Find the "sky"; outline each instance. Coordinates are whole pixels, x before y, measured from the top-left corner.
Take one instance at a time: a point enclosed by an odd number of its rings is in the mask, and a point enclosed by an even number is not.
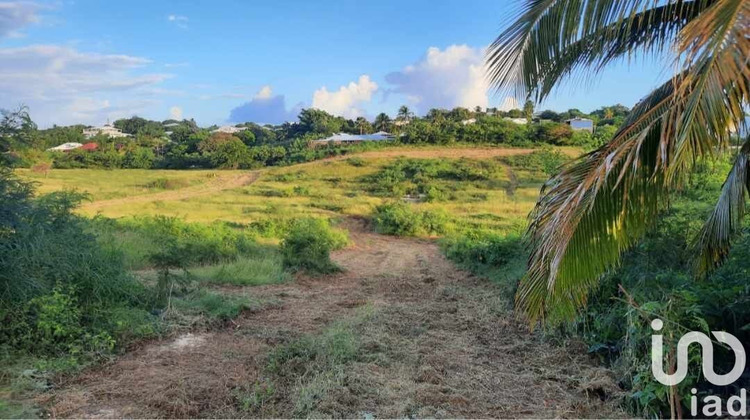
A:
[[[193,1],[10,1],[0,1],[0,108],[12,109],[25,104],[40,127],[75,124],[95,125],[134,115],[156,120],[193,118],[201,125],[224,124],[248,121],[273,124],[295,119],[299,109],[313,107],[349,118],[364,116],[371,119],[381,111],[394,116],[399,106],[406,105],[421,115],[431,108],[476,107],[513,107],[518,99],[500,96],[488,89],[483,64],[484,51],[518,9],[518,0],[451,0],[367,1],[363,0]],[[565,83],[536,109],[566,110],[577,107],[585,112],[616,103],[632,106],[667,77],[663,63],[653,62],[615,65],[590,83]]]

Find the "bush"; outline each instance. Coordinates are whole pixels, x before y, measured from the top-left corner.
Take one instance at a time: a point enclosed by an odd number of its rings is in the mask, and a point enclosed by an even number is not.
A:
[[[332,229],[328,221],[323,219],[299,219],[294,222],[290,231],[281,244],[281,250],[285,266],[294,270],[303,270],[315,273],[330,273],[338,270],[337,266],[330,260],[330,252],[344,247],[348,242],[348,238],[344,232]]]
[[[556,174],[561,166],[571,159],[559,151],[546,148],[528,154],[503,157],[499,160],[514,169],[521,169],[542,172],[548,176]]]
[[[87,232],[87,221],[73,214],[72,210],[83,197],[69,193],[55,193],[35,199],[31,198],[32,189],[8,172],[0,171],[0,343],[16,351],[24,351],[36,356],[71,357],[72,363],[112,351],[117,340],[126,340],[125,335],[100,318],[104,308],[119,307],[125,309],[150,308],[153,301],[144,287],[135,281],[126,271],[121,252],[101,247],[94,236]]]
[[[148,189],[156,189],[171,190],[183,188],[189,186],[189,182],[187,180],[183,179],[158,178],[145,184],[144,187]]]
[[[375,228],[378,233],[400,236],[414,236],[438,234],[444,234],[450,230],[450,222],[451,218],[449,214],[443,210],[427,211],[414,211],[411,206],[403,202],[393,202],[377,206],[373,215],[373,220]]]

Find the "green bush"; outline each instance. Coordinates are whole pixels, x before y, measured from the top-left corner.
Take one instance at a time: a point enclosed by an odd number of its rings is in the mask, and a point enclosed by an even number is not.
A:
[[[441,209],[433,211],[416,211],[408,203],[400,202],[396,202],[388,203],[377,206],[372,217],[376,231],[379,233],[400,236],[414,236],[438,234],[446,234],[451,228],[451,217],[447,212]]]
[[[505,163],[514,169],[528,170],[541,172],[549,176],[556,174],[561,166],[571,159],[559,151],[547,148],[546,147],[529,154],[509,156],[500,158],[501,162]]]
[[[156,189],[171,190],[183,188],[189,186],[189,182],[185,179],[176,179],[162,178],[158,178],[145,184],[145,188],[150,189]]]
[[[338,267],[330,260],[330,252],[344,247],[348,242],[348,238],[344,232],[332,228],[327,220],[321,219],[299,219],[294,222],[290,231],[281,243],[281,250],[285,266],[294,270],[303,270],[314,273],[328,273],[336,271]]]
[[[122,256],[118,251],[101,247],[94,236],[87,231],[87,221],[73,214],[72,210],[82,197],[68,193],[57,193],[37,198],[31,198],[32,189],[29,185],[17,180],[10,172],[0,170],[0,346],[42,357],[70,357],[72,364],[112,351],[115,344],[127,343],[127,337],[100,317],[106,308],[147,309],[152,307],[153,300],[146,288],[137,282],[126,272]]]

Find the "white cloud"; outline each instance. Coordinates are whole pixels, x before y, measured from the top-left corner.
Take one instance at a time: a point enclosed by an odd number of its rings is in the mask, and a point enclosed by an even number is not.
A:
[[[39,21],[38,11],[43,7],[33,2],[21,1],[15,1],[13,2],[0,2],[0,39],[7,37],[17,37],[21,36],[20,30],[28,25]]]
[[[183,118],[183,109],[177,106],[174,106],[169,109],[170,114],[170,119],[178,120],[182,120]]]
[[[459,106],[473,108],[477,106],[486,107],[490,104],[488,93],[489,86],[485,76],[484,57],[484,49],[470,47],[466,45],[452,45],[442,50],[436,47],[430,47],[424,57],[415,63],[405,67],[400,71],[391,73],[386,76],[386,81],[395,87],[386,92],[403,94],[420,112],[425,112],[431,108],[451,108]]]
[[[315,91],[313,95],[312,107],[326,111],[334,115],[352,118],[363,115],[364,113],[359,106],[366,102],[370,101],[374,92],[378,90],[378,85],[370,79],[369,75],[361,75],[357,82],[351,82],[345,86],[341,86],[338,91],[329,92],[325,86]]]
[[[181,15],[170,14],[169,16],[168,14],[167,20],[180,28],[185,29],[187,29],[188,25],[189,18],[185,16]]]
[[[111,114],[136,112],[152,102],[142,97],[153,96],[153,88],[170,76],[165,74],[145,73],[139,71],[151,62],[145,58],[124,55],[85,53],[69,47],[53,45],[34,45],[18,48],[0,48],[0,103],[0,108],[12,108],[23,102],[31,108],[32,115],[40,125],[75,123],[101,123],[92,119]],[[92,107],[102,108],[102,112],[93,112]]]
[[[267,85],[262,87],[254,97],[254,99],[266,99],[271,98],[272,94],[272,90],[271,86]]]

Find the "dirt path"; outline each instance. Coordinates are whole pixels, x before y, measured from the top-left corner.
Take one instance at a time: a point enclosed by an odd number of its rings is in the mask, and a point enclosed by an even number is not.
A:
[[[602,401],[617,391],[606,370],[594,366],[575,345],[564,348],[551,347],[515,319],[495,287],[456,268],[442,256],[433,241],[391,238],[371,233],[363,221],[347,221],[354,245],[335,254],[333,259],[345,269],[341,274],[314,279],[301,276],[290,284],[233,289],[233,293],[247,293],[260,299],[274,299],[277,305],[252,313],[245,313],[224,329],[184,334],[174,339],[150,343],[108,365],[88,372],[56,392],[46,402],[52,417],[299,417],[296,409],[302,377],[276,383],[268,400],[253,400],[251,412],[241,395],[273,380],[267,370],[268,352],[305,334],[319,334],[331,325],[355,316],[362,307],[371,308],[374,315],[356,328],[362,346],[357,360],[332,373],[336,386],[323,393],[312,395],[317,406],[306,414],[315,417],[474,417],[623,417],[613,400]]]
[[[132,196],[116,199],[96,201],[81,206],[81,209],[87,211],[95,211],[108,207],[126,204],[143,203],[147,203],[157,201],[181,200],[194,197],[213,194],[220,191],[248,185],[256,181],[260,176],[260,171],[243,172],[239,175],[225,176],[220,175],[215,179],[205,183],[198,185],[165,192]]]

